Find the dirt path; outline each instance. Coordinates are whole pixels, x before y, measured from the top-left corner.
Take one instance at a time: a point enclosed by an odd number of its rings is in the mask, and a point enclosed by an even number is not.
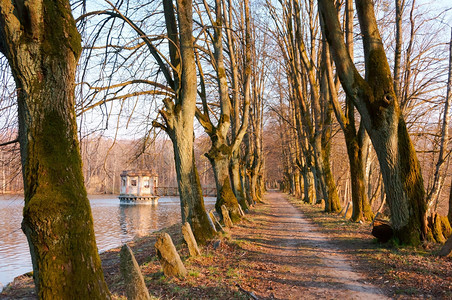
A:
[[[328,238],[317,230],[316,226],[303,217],[302,213],[288,202],[284,193],[270,192],[265,197],[266,204],[258,206],[259,211],[251,215],[252,222],[244,224],[233,230],[233,235],[235,239],[243,240],[243,248],[251,251],[243,258],[247,261],[250,276],[255,276],[255,284],[243,288],[254,292],[259,298],[278,299],[386,299],[383,293],[371,284],[364,281],[361,275],[353,271],[348,260],[342,255],[328,242]]]

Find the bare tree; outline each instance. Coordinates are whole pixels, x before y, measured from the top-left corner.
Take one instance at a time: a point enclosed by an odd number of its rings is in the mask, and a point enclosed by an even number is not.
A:
[[[344,133],[349,161],[353,209],[351,220],[357,222],[364,220],[371,220],[373,216],[366,193],[365,158],[365,153],[369,143],[369,138],[364,128],[363,122],[359,122],[359,130],[356,129],[355,118],[355,110],[353,102],[349,97],[346,97],[345,104],[345,114],[343,111],[338,99],[338,95],[333,77],[330,57],[329,46],[325,46],[326,58],[326,63],[328,82],[330,89],[333,106],[336,117]],[[352,60],[354,55],[353,42],[353,22],[354,16],[353,1],[347,0],[345,11],[345,34],[347,49]]]
[[[193,136],[193,124],[196,108],[197,84],[196,67],[194,49],[192,10],[192,1],[176,0],[178,24],[175,18],[172,0],[163,0],[168,36],[170,40],[169,47],[170,56],[175,76],[174,87],[176,93],[175,102],[168,98],[164,100],[165,108],[159,111],[163,118],[164,124],[154,122],[154,126],[161,127],[172,139],[181,203],[182,224],[187,221],[192,225],[195,236],[199,242],[203,243],[214,236],[214,229],[210,224],[205,210],[201,186],[194,158]]]
[[[371,139],[379,159],[389,206],[391,211],[391,220],[397,237],[402,243],[411,244],[418,244],[427,235],[427,229],[424,218],[426,209],[425,193],[421,171],[415,150],[408,133],[404,119],[395,94],[392,78],[380,35],[377,25],[372,1],[364,0],[356,2],[356,6],[363,40],[366,75],[363,79],[358,72],[347,50],[333,1],[325,0],[318,0],[319,6],[327,39],[330,44],[340,80],[347,96],[351,98],[362,117],[366,129]]]
[[[81,52],[81,42],[71,11],[69,1],[58,1],[52,2],[36,1],[32,3],[19,1],[1,1],[0,6],[0,50],[8,60],[16,84],[17,92],[19,127],[19,136],[25,197],[24,216],[22,228],[28,239],[33,265],[33,276],[38,296],[42,299],[61,299],[80,298],[107,299],[111,297],[105,283],[95,240],[91,210],[84,185],[75,119],[74,98],[75,68]]]
[[[141,20],[135,22],[127,16],[132,6],[128,2],[125,8],[126,12],[122,14],[120,3],[116,6],[109,2],[110,8],[105,10],[89,12],[78,18],[82,20],[94,16],[106,16],[104,20],[100,21],[95,25],[103,29],[110,20],[112,24],[107,33],[109,37],[117,29],[118,39],[127,45],[112,45],[110,40],[106,38],[105,45],[101,50],[110,49],[111,53],[106,50],[106,54],[112,54],[114,63],[110,65],[105,57],[103,63],[111,68],[110,78],[121,71],[132,77],[113,84],[109,80],[107,86],[94,88],[91,99],[95,99],[102,92],[112,96],[92,102],[91,106],[103,106],[107,102],[118,100],[122,101],[142,95],[163,97],[164,107],[158,111],[162,121],[154,120],[152,125],[165,131],[173,142],[174,157],[181,202],[181,210],[182,222],[190,222],[197,240],[202,243],[214,236],[214,230],[210,225],[205,209],[199,177],[195,163],[193,143],[194,139],[193,122],[196,109],[197,81],[194,48],[192,9],[192,2],[176,1],[177,17],[171,0],[164,0],[163,4],[164,24],[167,35],[154,37],[145,33],[146,25],[145,20],[152,19],[146,5],[137,5],[134,9],[134,15],[141,16]],[[138,51],[144,49],[150,53],[157,71],[154,75],[152,72],[142,73],[144,63],[148,63],[147,56]],[[162,40],[167,40],[168,49],[166,51],[156,46],[162,44]],[[121,51],[130,51],[123,62],[119,63],[119,59],[123,57]],[[137,75],[154,76],[156,80],[148,78],[134,78]],[[137,101],[129,112],[129,119],[132,113],[136,113]],[[138,66],[134,65],[134,58],[144,58]],[[97,31],[94,35],[94,41],[102,34],[96,26]],[[133,65],[132,72],[126,69],[127,64]],[[114,27],[118,19],[122,25],[118,28]],[[126,88],[132,89],[133,92],[125,93]],[[162,74],[164,82],[158,82]],[[119,113],[123,112],[123,103]],[[93,45],[90,50],[95,50]]]
[[[241,216],[238,201],[232,189],[229,174],[229,168],[233,152],[237,152],[245,134],[248,126],[249,110],[250,103],[249,98],[245,96],[243,108],[243,120],[240,126],[235,133],[233,139],[228,139],[228,134],[231,128],[231,118],[233,114],[224,60],[223,49],[223,14],[222,1],[215,0],[215,20],[211,15],[209,7],[205,2],[204,5],[211,21],[214,30],[213,39],[214,56],[212,60],[216,75],[219,94],[220,116],[216,125],[211,119],[205,89],[205,78],[201,78],[202,83],[201,88],[203,89],[200,93],[203,104],[203,110],[197,110],[196,116],[211,140],[211,147],[206,154],[213,167],[217,189],[217,200],[215,206],[217,211],[221,216],[221,206],[225,205],[228,209],[232,219],[234,222],[239,220]],[[247,59],[245,66],[245,72],[244,77],[245,85],[249,85],[250,69],[251,71],[250,59]],[[249,38],[245,43],[245,49],[246,57],[250,57],[249,51],[251,51]],[[240,204],[244,210],[248,208],[247,204],[242,197]],[[244,1],[244,5],[248,10],[246,22],[249,22],[249,14],[248,1]],[[230,53],[230,57],[234,57],[235,53]],[[202,69],[200,64],[198,64],[198,69]],[[231,67],[237,68],[236,64]]]

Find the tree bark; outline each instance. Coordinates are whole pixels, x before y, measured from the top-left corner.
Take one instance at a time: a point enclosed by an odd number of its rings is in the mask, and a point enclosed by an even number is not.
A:
[[[427,230],[424,217],[426,210],[425,194],[420,166],[395,94],[392,78],[384,49],[377,26],[372,1],[368,0],[357,1],[356,6],[363,39],[366,75],[365,80],[360,76],[349,55],[346,48],[338,19],[336,8],[332,0],[319,0],[319,6],[327,39],[331,47],[340,80],[346,93],[353,101],[359,112],[376,151],[379,161],[391,214],[391,221],[397,238],[404,244],[419,244],[426,234]]]
[[[19,126],[19,139],[20,143],[25,202],[22,229],[27,236],[33,265],[33,276],[38,297],[42,299],[110,299],[109,291],[105,283],[95,240],[91,210],[84,185],[81,159],[77,135],[74,105],[74,88],[76,64],[81,53],[81,40],[71,13],[69,1],[40,2],[1,1],[0,6],[0,50],[8,59],[17,87]]]
[[[397,99],[400,99],[400,85],[401,63],[402,46],[403,40],[402,24],[403,16],[403,9],[405,5],[405,0],[395,0],[396,16],[396,21],[395,19],[396,26],[396,30],[395,43],[396,41],[394,56],[394,81],[393,81],[395,96],[396,94]]]
[[[326,57],[329,53],[327,41],[323,40],[323,49],[321,61],[321,79],[320,89],[321,95],[320,99],[323,107],[322,120],[321,119],[323,129],[321,133],[321,150],[324,178],[328,195],[325,200],[325,212],[341,212],[341,207],[339,197],[337,191],[336,184],[332,173],[330,161],[332,130],[332,120],[331,115],[333,110],[332,101],[330,101],[331,93],[328,82],[327,66],[325,65],[330,62]]]
[[[216,210],[221,216],[221,206],[225,205],[228,210],[232,220],[236,222],[241,218],[238,201],[232,190],[229,175],[229,165],[232,156],[232,152],[239,148],[239,146],[242,141],[248,122],[248,117],[244,117],[242,125],[234,134],[234,138],[229,145],[227,137],[231,124],[231,103],[229,95],[229,91],[224,62],[223,47],[223,36],[222,31],[223,29],[222,0],[215,0],[215,21],[210,18],[214,24],[214,36],[213,40],[214,54],[214,61],[213,65],[216,70],[220,102],[220,118],[216,126],[210,120],[207,100],[205,96],[205,90],[202,90],[203,112],[197,111],[196,116],[198,120],[204,128],[211,140],[211,148],[206,154],[212,165],[214,171],[217,190]],[[244,210],[249,208],[243,198],[241,205]],[[249,102],[244,105],[244,112],[248,110],[249,106]],[[198,63],[199,68],[201,68],[200,64]],[[202,82],[205,78],[201,78]],[[209,7],[206,7],[207,12]]]
[[[171,61],[174,68],[174,79],[173,88],[176,93],[175,103],[170,99],[164,99],[165,108],[160,111],[165,123],[164,125],[154,122],[154,126],[163,128],[169,135],[173,144],[178,184],[180,195],[182,223],[189,222],[196,238],[199,243],[204,243],[215,235],[215,230],[210,224],[205,209],[201,186],[195,163],[193,142],[194,138],[193,125],[196,107],[197,85],[196,68],[193,45],[193,38],[192,1],[176,0],[177,5],[179,32],[177,32],[172,1],[164,0],[165,17],[168,33],[171,40],[169,46]],[[179,45],[179,52],[172,48]]]
[[[339,102],[333,76],[329,47],[325,47],[326,57],[326,63],[328,83],[331,93],[331,100],[336,117],[344,134],[349,162],[352,194],[353,211],[351,221],[356,222],[363,220],[372,220],[373,216],[366,193],[365,176],[364,155],[367,145],[368,136],[361,121],[358,132],[356,131],[355,120],[355,113],[354,105],[350,98],[346,97],[346,104],[345,113],[343,112]],[[354,16],[353,1],[346,0],[346,20],[345,24],[346,34],[346,44],[349,55],[353,59],[354,48],[353,37],[353,22]]]
[[[234,194],[230,183],[229,174],[229,156],[220,156],[217,152],[215,155],[209,152],[206,156],[208,157],[212,165],[214,173],[217,191],[217,200],[215,204],[215,208],[218,213],[222,216],[221,210],[221,206],[225,205],[228,210],[231,219],[234,223],[239,221],[241,217],[239,206],[237,199]]]
[[[367,135],[363,126],[361,124],[357,135],[350,136],[348,139],[346,137],[347,150],[349,158],[351,179],[353,210],[352,214],[351,221],[355,222],[364,221],[371,221],[374,215],[371,209],[367,195],[366,190],[364,168],[364,162],[363,149],[366,145],[363,144],[363,139],[368,137],[362,137]]]
[[[452,226],[452,178],[451,180],[451,187],[449,193],[449,199],[448,203],[449,205],[448,210],[448,214],[447,216],[450,223]]]
[[[232,95],[231,99],[232,105],[232,110],[231,125],[232,129],[231,134],[233,140],[238,137],[241,125],[240,116],[241,101],[240,97],[239,78],[239,71],[237,63],[237,57],[236,45],[234,35],[232,28],[233,12],[231,0],[227,0],[229,9],[228,10],[225,4],[225,0],[223,0],[223,6],[225,22],[226,34],[230,68],[232,83]],[[240,155],[240,146],[233,149],[230,161],[230,177],[233,191],[244,212],[248,207],[243,187],[244,178],[241,176],[240,169],[242,162]],[[249,118],[249,114],[243,114],[243,119]],[[249,98],[248,100],[248,106],[249,104]]]
[[[244,211],[248,209],[248,205],[243,187],[243,179],[240,172],[240,168],[242,159],[240,157],[240,148],[236,149],[238,150],[233,151],[230,161],[229,169],[231,182],[232,184],[232,189],[236,197],[238,202],[241,206]]]

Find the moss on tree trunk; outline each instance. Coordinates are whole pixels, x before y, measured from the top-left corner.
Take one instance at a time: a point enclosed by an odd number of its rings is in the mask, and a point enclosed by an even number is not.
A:
[[[79,298],[102,299],[109,298],[109,293],[105,283],[95,240],[90,204],[84,187],[80,156],[75,127],[75,118],[68,120],[59,113],[51,108],[39,110],[41,122],[37,120],[28,126],[28,142],[21,143],[28,149],[21,149],[26,152],[24,172],[26,184],[25,195],[24,218],[22,224],[22,228],[29,242],[34,271],[33,275],[39,298],[44,299],[72,299]]]
[[[369,204],[365,187],[363,156],[363,149],[358,140],[358,136],[353,127],[352,129],[344,129],[350,168],[350,169],[353,210],[351,220],[352,222],[367,221],[371,221],[374,215]]]
[[[243,211],[245,211],[249,208],[243,188],[243,178],[241,178],[240,171],[240,160],[238,150],[237,152],[232,154],[232,158],[231,158],[229,170],[230,172],[230,176],[232,184],[232,188],[235,195],[239,204],[241,205]]]
[[[217,191],[217,198],[215,206],[217,212],[222,216],[221,210],[221,206],[225,205],[229,212],[232,221],[235,222],[239,221],[241,217],[239,208],[239,204],[235,196],[231,187],[229,176],[230,149],[231,148],[222,143],[221,142],[222,146],[218,148],[213,145],[209,151],[206,155],[211,163],[213,168]]]
[[[195,237],[198,243],[203,244],[215,236],[214,228],[210,225],[205,208],[200,182],[194,158],[193,141],[193,127],[183,129],[178,127],[177,134],[171,134],[175,158],[176,170],[180,195],[182,224],[189,221]]]
[[[314,183],[313,184],[314,178],[312,172],[309,171],[308,167],[304,167],[302,172],[304,184],[303,183],[304,192],[304,196],[303,201],[306,203],[311,204],[313,203],[315,198]]]
[[[24,3],[19,12],[11,0],[0,2],[0,35],[2,39],[0,49],[8,60],[16,83],[18,103],[19,133],[25,202],[22,228],[28,239],[33,265],[33,275],[38,297],[42,299],[106,299],[110,297],[104,278],[96,245],[90,206],[85,190],[77,135],[74,105],[74,86],[76,65],[81,52],[81,40],[71,13],[69,1],[35,1],[31,4]]]
[[[332,174],[330,161],[331,145],[332,117],[331,119],[332,109],[332,105],[331,101],[328,101],[325,108],[323,126],[323,131],[321,135],[321,155],[323,170],[324,182],[327,194],[325,198],[325,212],[339,212],[341,209],[341,207],[336,185],[333,174]],[[321,84],[321,90],[328,89],[324,88],[325,84]],[[325,101],[329,97],[325,97]]]
[[[336,185],[334,179],[329,162],[329,151],[322,150],[323,154],[322,153],[324,165],[324,175],[325,181],[328,197],[325,201],[325,212],[339,212],[341,209],[340,201],[338,195]]]
[[[404,244],[418,245],[428,234],[425,215],[427,206],[423,181],[418,159],[401,113],[395,93],[391,73],[381,37],[378,28],[372,0],[355,1],[362,36],[365,64],[365,78],[361,77],[348,52],[344,40],[337,14],[337,9],[331,1],[319,0],[319,11],[323,20],[322,25],[328,41],[331,47],[339,78],[346,93],[361,114],[361,119],[368,133],[378,157],[383,178],[388,203],[391,213],[391,223],[397,239]]]

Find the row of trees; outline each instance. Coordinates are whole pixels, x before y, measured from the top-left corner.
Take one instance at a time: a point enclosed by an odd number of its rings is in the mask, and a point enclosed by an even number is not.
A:
[[[195,3],[188,8],[178,4],[175,11],[171,1],[163,1],[163,6],[159,3],[150,3],[145,6],[131,2],[115,5],[108,2],[103,10],[83,11],[78,20],[86,37],[87,59],[82,63],[83,75],[79,92],[83,96],[79,105],[81,114],[89,109],[106,110],[107,120],[113,115],[127,119],[127,124],[137,118],[144,126],[143,152],[153,142],[156,128],[165,132],[172,142],[181,200],[182,222],[189,221],[197,239],[201,242],[211,238],[215,231],[210,227],[204,207],[198,172],[194,157],[194,118],[196,118],[211,142],[206,156],[211,163],[217,188],[217,211],[221,214],[220,206],[225,204],[234,220],[240,219],[240,209],[245,210],[261,195],[263,158],[260,134],[262,128],[263,82],[264,62],[258,60],[257,49],[252,36],[258,35],[250,17],[248,2],[238,4],[231,1],[222,1]],[[150,10],[156,15],[163,14],[162,19],[149,14]],[[100,77],[92,77],[92,70],[96,70]],[[109,40],[112,32],[118,32],[117,36]],[[163,101],[163,107],[154,104]],[[193,39],[193,31],[198,38]]]
[[[445,241],[441,228],[450,228],[447,218],[437,216],[436,212],[449,160],[448,133],[450,106],[450,77],[446,84],[444,74],[450,73],[445,53],[449,53],[438,40],[424,38],[421,30],[439,30],[427,16],[420,14],[415,2],[395,1],[394,8],[374,6],[372,1],[348,1],[318,1],[318,7],[311,1],[291,1],[266,2],[275,25],[272,31],[277,51],[285,61],[278,66],[282,75],[274,79],[279,100],[272,106],[283,132],[291,131],[291,135],[281,136],[281,142],[288,146],[282,152],[285,179],[282,186],[308,203],[325,201],[325,212],[341,212],[336,183],[331,170],[330,155],[333,129],[337,123],[346,145],[353,206],[352,221],[368,221],[374,217],[369,201],[373,194],[370,177],[372,156],[376,154],[392,226],[399,241],[404,244],[418,244],[426,240]],[[414,147],[424,145],[422,154],[424,170],[432,170],[428,185],[424,185],[422,169]],[[441,120],[432,135],[432,115]],[[396,34],[378,31],[381,25]],[[409,132],[420,132],[413,141]],[[408,30],[408,43],[402,38]],[[387,53],[393,53],[395,59],[388,59]],[[360,43],[359,48],[354,44],[357,39]],[[283,93],[285,85],[291,87]],[[333,122],[333,112],[338,122]],[[388,24],[392,16],[395,22]],[[356,36],[356,24],[360,30]]]

